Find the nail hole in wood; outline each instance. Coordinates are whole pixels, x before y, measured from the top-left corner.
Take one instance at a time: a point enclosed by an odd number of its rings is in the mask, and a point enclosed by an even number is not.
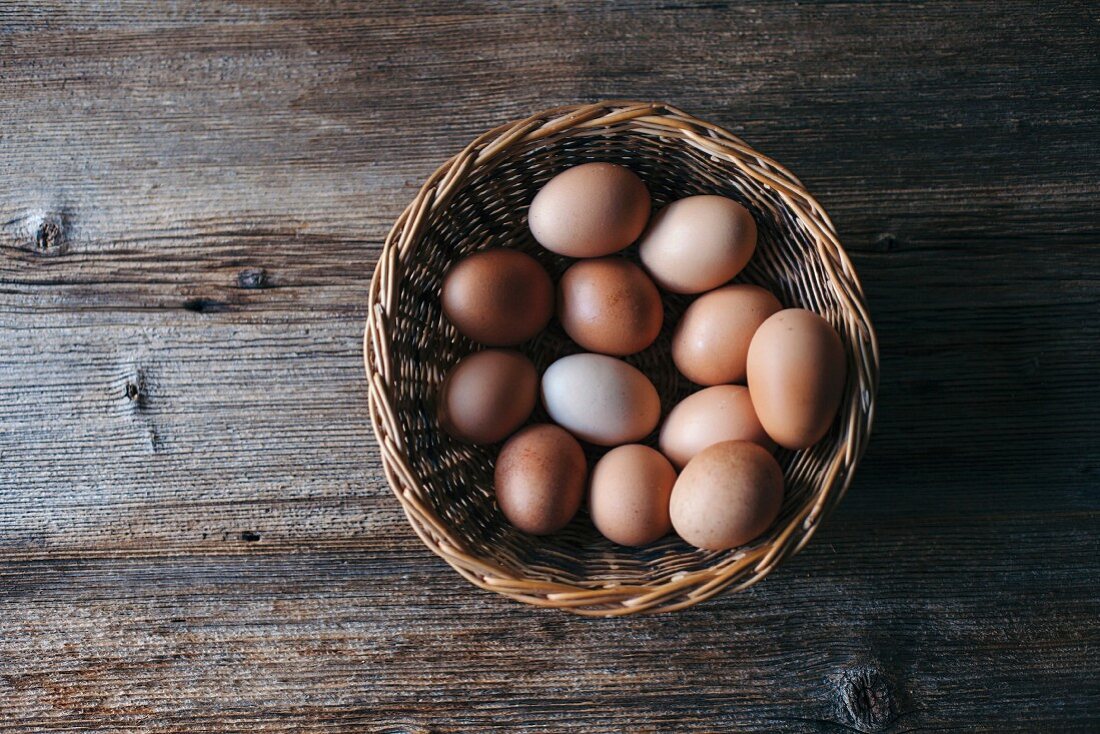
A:
[[[196,298],[185,301],[182,305],[183,309],[191,312],[203,314],[221,312],[228,310],[228,305],[222,302],[212,299]]]
[[[247,542],[258,542],[261,537],[258,533],[250,531],[243,531],[240,536],[242,541]]]
[[[881,233],[876,239],[874,243],[874,249],[878,252],[887,253],[897,251],[900,247],[900,242],[894,234],[888,233]]]

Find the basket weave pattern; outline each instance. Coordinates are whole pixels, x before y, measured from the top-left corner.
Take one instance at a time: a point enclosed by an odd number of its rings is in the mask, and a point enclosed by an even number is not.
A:
[[[549,110],[486,132],[432,174],[389,232],[372,281],[364,346],[371,418],[387,478],[415,531],[427,546],[472,583],[527,603],[601,616],[681,609],[727,589],[746,589],[803,546],[846,491],[870,433],[878,375],[878,349],[859,281],[827,215],[790,172],[750,148],[736,136],[667,105],[618,101]],[[478,346],[461,336],[443,316],[439,296],[442,277],[449,265],[474,251],[492,246],[515,247],[536,257],[556,280],[570,262],[538,246],[527,230],[526,212],[534,193],[554,175],[571,166],[593,161],[619,162],[637,172],[649,187],[655,207],[694,194],[721,194],[741,202],[753,212],[759,227],[757,254],[735,282],[756,283],[772,291],[786,307],[805,307],[822,315],[838,330],[847,352],[849,374],[838,418],[828,435],[808,451],[776,453],[786,479],[783,510],[771,529],[751,546],[722,552],[696,550],[673,536],[641,549],[620,547],[601,537],[582,512],[563,532],[542,538],[519,533],[504,518],[493,500],[492,467],[499,446],[468,446],[452,439],[439,429],[435,416],[437,391],[447,369]],[[659,390],[664,413],[694,389],[676,370],[668,353],[672,329],[691,298],[665,294],[665,324],[655,345],[626,359],[644,372]],[[556,323],[522,349],[541,371],[560,356],[579,351]],[[604,452],[591,448],[590,462]],[[540,409],[531,420],[547,421]]]

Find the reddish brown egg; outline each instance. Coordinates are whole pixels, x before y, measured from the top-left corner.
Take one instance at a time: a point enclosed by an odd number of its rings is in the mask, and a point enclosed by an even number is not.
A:
[[[757,228],[751,213],[740,204],[723,196],[703,195],[687,197],[671,203],[656,214],[638,245],[642,264],[660,287],[675,293],[700,293],[723,285],[739,273],[749,261],[756,248]]]
[[[573,167],[553,177],[534,197],[528,215],[530,231],[538,242],[548,250],[565,256],[581,258],[605,256],[627,247],[643,232],[650,214],[650,196],[643,181],[629,169],[615,164],[594,162]]]
[[[640,546],[653,542],[670,532],[669,499],[676,477],[676,472],[665,457],[653,449],[639,444],[629,444],[612,449],[599,460],[591,473],[589,497],[590,514],[594,525],[608,539],[621,545]]]
[[[663,307],[659,291],[640,267],[618,256],[579,261],[564,272],[559,283],[558,302],[558,316],[567,334],[581,346],[590,351],[619,356],[629,355],[645,349],[658,337],[663,321]]]
[[[753,405],[763,427],[775,442],[789,449],[802,449],[811,446],[824,436],[835,419],[840,403],[846,376],[846,359],[843,345],[835,329],[821,316],[805,309],[785,309],[771,316],[758,329],[751,342],[747,359],[747,378]]]
[[[518,529],[536,535],[552,533],[566,526],[575,515],[583,499],[586,474],[586,460],[581,446],[569,433],[560,427],[548,424],[527,426],[505,443],[496,461],[494,473],[494,486],[498,504],[506,518]]]
[[[469,443],[482,444],[500,441],[512,433],[532,414],[537,398],[539,381],[537,372],[530,360],[516,351],[491,349],[474,353],[462,359],[447,373],[442,384],[438,405],[438,420],[443,429],[453,437]]]
[[[717,385],[731,383],[744,383],[746,376],[746,363],[749,346],[758,327],[769,317],[783,308],[778,300],[768,291],[755,285],[736,284],[722,287],[700,296],[686,310],[677,325],[672,340],[672,358],[679,371],[691,381],[701,385]]]
[[[780,512],[783,496],[783,480],[781,468],[771,454],[756,444],[744,441],[727,441],[710,446],[695,456],[682,471],[674,487],[670,502],[670,517],[676,532],[691,545],[708,550],[726,550],[749,543],[768,529]]]
[[[742,440],[754,442],[770,451],[776,446],[767,435],[755,413],[748,389],[739,385],[718,385],[701,390],[685,398],[672,409],[662,425],[659,442],[661,451],[679,468],[684,467],[696,454],[713,444],[731,440]]]
[[[554,310],[554,289],[550,277],[534,258],[517,250],[498,248],[479,252],[463,259],[450,268],[443,280],[441,300],[444,314],[464,336],[487,346],[516,345],[533,337],[546,327]]]

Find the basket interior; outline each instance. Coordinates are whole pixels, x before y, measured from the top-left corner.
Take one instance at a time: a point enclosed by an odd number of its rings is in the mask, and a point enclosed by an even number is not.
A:
[[[840,305],[823,269],[814,242],[778,195],[688,141],[619,126],[562,135],[511,148],[490,166],[475,169],[445,205],[435,207],[425,222],[421,238],[402,269],[396,313],[390,329],[395,412],[405,440],[409,463],[421,484],[423,501],[465,544],[467,552],[504,567],[518,577],[596,588],[614,584],[660,584],[681,573],[697,571],[738,557],[744,549],[715,552],[697,550],[672,535],[645,548],[627,548],[608,541],[595,530],[584,508],[566,529],[551,536],[533,537],[512,528],[496,506],[492,486],[493,465],[500,445],[470,446],[454,440],[440,429],[435,417],[439,386],[447,369],[479,346],[458,334],[442,313],[440,299],[441,278],[452,263],[477,250],[497,246],[518,248],[539,260],[556,280],[572,261],[540,248],[527,229],[527,209],[536,191],[554,175],[574,165],[598,160],[627,165],[647,183],[655,209],[673,200],[695,194],[720,194],[738,200],[753,212],[759,231],[757,251],[747,268],[734,282],[756,283],[771,290],[785,306],[804,306],[821,314],[837,327],[847,345]],[[838,426],[846,424],[852,402],[842,401],[841,416],[827,436],[808,451],[776,453],[786,480],[783,511],[771,530],[756,542],[765,543],[820,491],[820,476],[841,445]],[[644,352],[625,358],[651,378],[662,399],[662,416],[697,388],[680,375],[670,359],[671,332],[692,297],[664,293],[665,319],[659,339]],[[520,347],[542,372],[556,358],[579,351],[554,319],[546,332]],[[590,465],[608,449],[585,445]],[[540,405],[530,422],[548,421]],[[656,431],[643,442],[655,447]],[[623,254],[637,261],[636,247]]]

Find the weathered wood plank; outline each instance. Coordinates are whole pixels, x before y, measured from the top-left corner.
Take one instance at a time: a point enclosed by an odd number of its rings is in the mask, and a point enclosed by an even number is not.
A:
[[[1100,247],[1097,11],[1086,3],[537,3],[162,3],[0,4],[0,731],[477,731],[903,731],[919,729],[1088,731],[1100,727],[1095,650],[1100,640],[1098,478]],[[812,545],[757,588],[668,617],[594,621],[532,610],[473,589],[420,547],[382,479],[366,413],[360,340],[368,280],[387,228],[432,168],[486,127],[551,104],[620,96],[667,100],[731,128],[796,171],[832,215],[864,281],[884,351],[877,431],[849,496]]]
[[[832,677],[851,667],[871,667],[901,693],[902,724],[943,727],[1038,729],[1074,711],[1081,722],[1097,701],[1087,685],[1097,633],[1095,592],[1077,574],[1096,555],[1087,520],[1079,517],[981,522],[838,521],[769,584],[677,616],[582,623],[549,611],[516,614],[481,591],[458,595],[442,564],[365,537],[356,549],[209,558],[183,554],[167,559],[59,559],[2,565],[0,577],[14,582],[2,606],[19,612],[19,626],[6,622],[3,648],[23,652],[3,678],[27,712],[41,705],[41,716],[71,714],[90,707],[103,723],[142,719],[153,730],[178,730],[240,718],[262,729],[283,730],[347,717],[376,724],[449,731],[542,724],[548,729],[615,731],[646,721],[655,728],[830,730],[822,722],[837,721]],[[915,550],[933,539],[943,559],[933,573]],[[1059,569],[1048,566],[1049,547],[1061,542]],[[873,558],[859,546],[876,547]]]

